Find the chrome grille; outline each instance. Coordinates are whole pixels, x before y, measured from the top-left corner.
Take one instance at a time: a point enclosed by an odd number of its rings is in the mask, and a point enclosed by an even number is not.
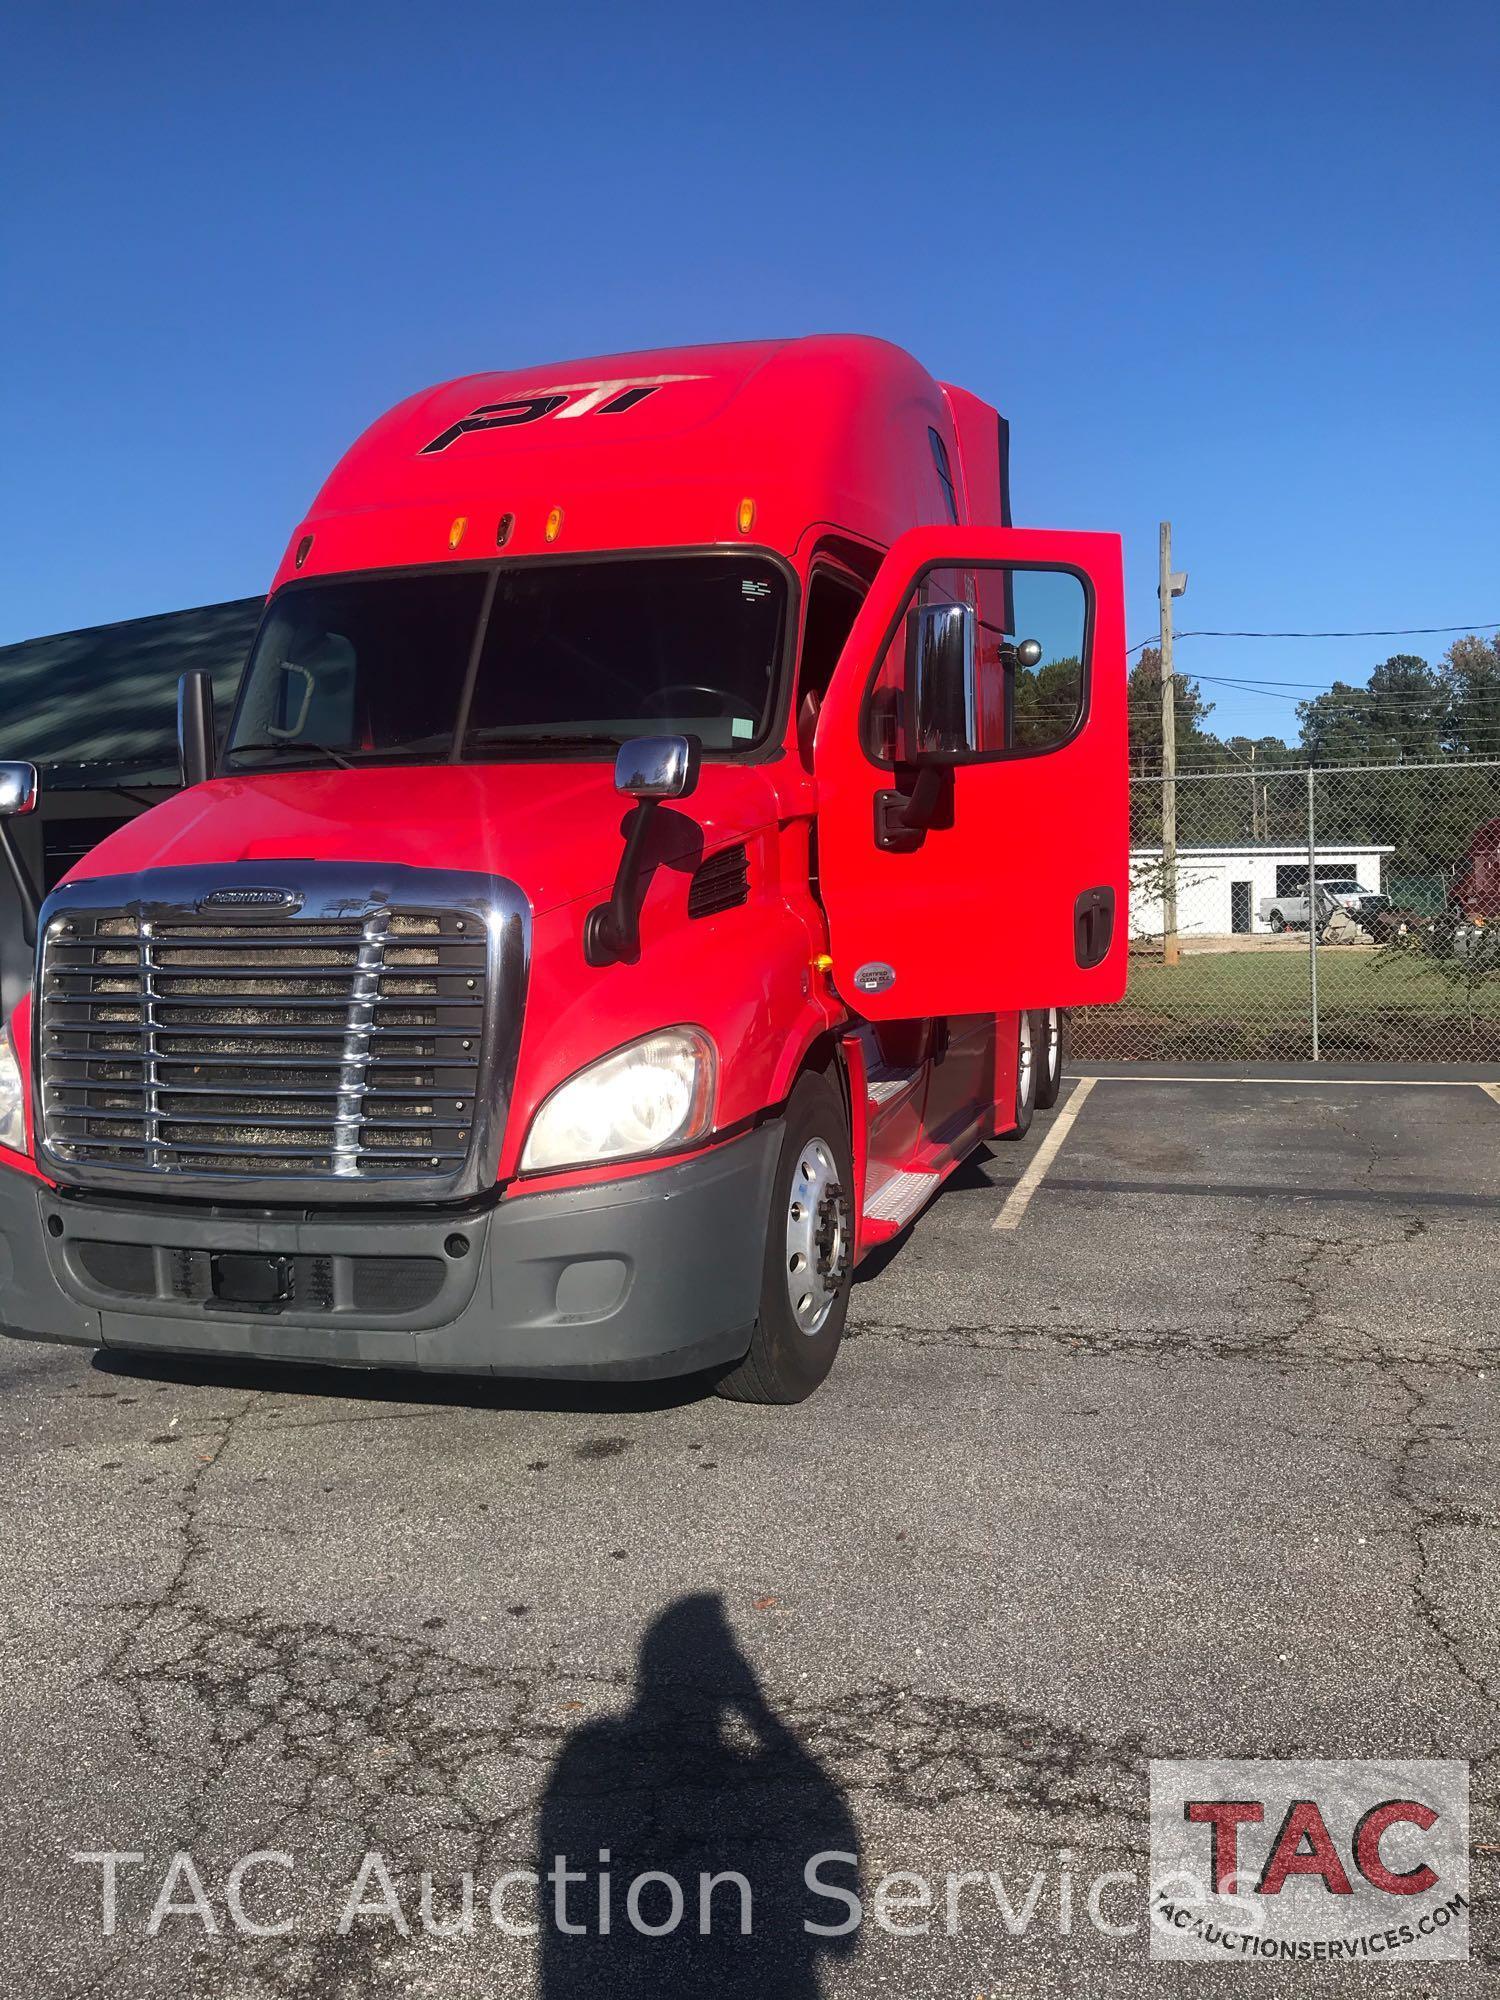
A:
[[[259,916],[141,898],[114,910],[81,906],[82,892],[107,886],[95,882],[57,893],[43,914],[38,1051],[44,1149],[72,1179],[99,1180],[150,1173],[286,1185],[306,1180],[448,1189],[462,1178],[486,1118],[484,1059],[492,1028],[492,940],[482,900],[442,908],[350,895],[323,896],[315,910]]]

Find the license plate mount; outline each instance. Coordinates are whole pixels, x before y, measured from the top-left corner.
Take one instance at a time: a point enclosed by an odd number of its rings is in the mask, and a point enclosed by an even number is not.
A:
[[[227,1252],[210,1255],[212,1299],[217,1303],[262,1311],[275,1311],[292,1300],[294,1291],[294,1264],[290,1257],[252,1253]]]

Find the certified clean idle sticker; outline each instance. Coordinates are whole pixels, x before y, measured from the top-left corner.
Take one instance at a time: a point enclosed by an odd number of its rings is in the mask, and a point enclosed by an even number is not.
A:
[[[896,975],[894,968],[884,962],[872,961],[861,965],[854,973],[854,985],[858,991],[874,994],[887,990],[895,983]]]

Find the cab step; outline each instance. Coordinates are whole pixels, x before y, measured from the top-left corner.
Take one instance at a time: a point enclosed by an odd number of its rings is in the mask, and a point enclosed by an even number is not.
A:
[[[945,1177],[939,1170],[903,1169],[890,1173],[867,1192],[864,1208],[864,1223],[878,1225],[892,1233],[907,1225],[938,1189]]]
[[[919,1082],[923,1073],[922,1065],[909,1068],[896,1068],[882,1067],[867,1071],[866,1094],[872,1110],[882,1109],[908,1092]]]

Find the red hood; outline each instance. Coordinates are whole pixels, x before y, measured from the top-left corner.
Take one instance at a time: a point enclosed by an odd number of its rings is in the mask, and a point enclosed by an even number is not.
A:
[[[163,867],[262,860],[383,863],[494,873],[515,880],[538,914],[583,895],[607,891],[620,853],[622,820],[631,807],[613,788],[612,765],[604,763],[370,767],[222,777],[179,794],[107,837],[68,873],[69,882]],[[764,767],[704,766],[697,792],[672,809],[685,822],[683,851],[697,845],[696,825],[708,849],[776,818],[777,790]]]

